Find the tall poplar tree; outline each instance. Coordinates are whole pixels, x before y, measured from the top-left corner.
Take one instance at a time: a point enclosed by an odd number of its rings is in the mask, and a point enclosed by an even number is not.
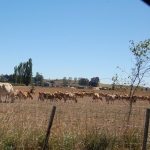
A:
[[[22,83],[26,85],[27,86],[31,83],[32,73],[32,59],[30,58],[27,62],[23,63],[21,62],[18,67],[16,67],[18,66],[14,67],[14,72],[13,77],[14,83]]]

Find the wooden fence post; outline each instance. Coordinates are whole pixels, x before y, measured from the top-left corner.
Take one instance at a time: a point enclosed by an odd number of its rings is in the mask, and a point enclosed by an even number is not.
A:
[[[47,144],[49,139],[50,134],[50,130],[52,126],[53,121],[56,109],[56,106],[53,106],[52,111],[50,117],[48,126],[45,139],[44,141],[43,150],[45,150],[47,148]]]
[[[149,121],[150,113],[150,109],[147,109],[146,111],[146,115],[145,126],[144,131],[143,144],[142,150],[146,150],[147,140],[148,135]]]

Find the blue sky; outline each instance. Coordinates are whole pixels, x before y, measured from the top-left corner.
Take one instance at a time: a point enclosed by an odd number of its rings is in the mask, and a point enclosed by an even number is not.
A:
[[[98,76],[103,83],[112,83],[111,78],[119,71],[115,68],[119,66],[129,72],[133,65],[131,61],[133,57],[129,49],[130,44],[128,40],[133,40],[137,43],[150,38],[150,7],[140,0],[126,0],[122,1],[118,0],[113,1],[107,0],[77,0],[73,1],[67,0],[43,0],[45,1],[37,0],[28,0],[24,1],[16,0],[15,1],[9,0],[0,1],[0,57],[0,74],[13,74],[15,65],[16,67],[21,62],[26,62],[30,58],[32,58],[33,64],[33,77],[37,72],[41,73],[47,79],[61,79],[65,77],[69,78],[82,77],[90,79],[94,77]],[[119,76],[124,76],[123,73],[119,73]],[[146,82],[150,82],[148,78]]]

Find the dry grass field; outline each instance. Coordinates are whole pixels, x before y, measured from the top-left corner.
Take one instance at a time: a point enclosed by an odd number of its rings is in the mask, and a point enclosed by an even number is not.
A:
[[[130,122],[127,129],[126,120],[128,109],[128,103],[116,100],[114,104],[107,104],[105,100],[97,102],[92,102],[92,97],[78,98],[78,104],[68,99],[65,104],[63,100],[58,102],[38,101],[38,91],[47,92],[54,92],[58,90],[62,92],[69,91],[83,91],[83,89],[56,88],[40,87],[36,87],[35,90],[36,93],[33,100],[23,100],[21,101],[17,100],[13,103],[0,103],[0,149],[4,150],[8,149],[23,150],[38,150],[42,149],[43,142],[48,124],[49,118],[52,108],[52,106],[56,106],[56,112],[50,136],[48,147],[47,149],[56,150],[133,150],[141,150],[142,144],[144,127],[145,119],[145,113],[146,109],[150,106],[149,102],[138,101],[137,103],[133,104],[133,110]],[[32,87],[21,87],[17,86],[13,88],[24,91],[29,90]],[[105,91],[95,90],[95,92],[109,93],[112,94],[117,93],[114,91]],[[150,93],[146,92],[141,92],[136,95],[150,95]],[[150,149],[149,138],[147,148]],[[91,90],[85,90],[88,91],[93,91]]]

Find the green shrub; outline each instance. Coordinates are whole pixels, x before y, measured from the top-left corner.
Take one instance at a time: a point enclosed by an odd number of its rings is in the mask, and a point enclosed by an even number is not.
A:
[[[3,150],[15,150],[17,146],[16,139],[17,138],[13,135],[8,135],[3,139],[2,144]]]

